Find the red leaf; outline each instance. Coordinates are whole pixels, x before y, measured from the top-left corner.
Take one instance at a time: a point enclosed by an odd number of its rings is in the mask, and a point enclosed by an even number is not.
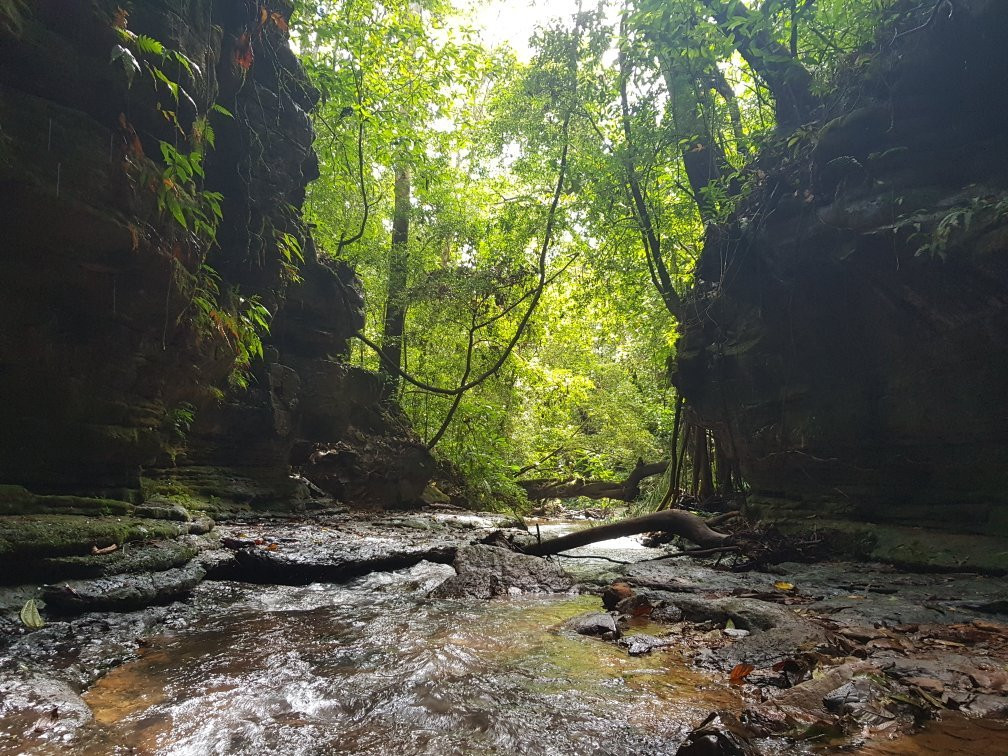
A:
[[[731,670],[729,682],[733,685],[741,685],[749,674],[755,670],[754,666],[749,664],[741,663],[738,664]]]
[[[277,12],[272,12],[270,15],[270,19],[275,26],[284,32],[288,32],[289,29],[287,21],[281,13]]]
[[[141,158],[145,155],[142,146],[136,131],[126,118],[124,113],[120,113],[118,121],[129,151],[135,158]]]
[[[245,70],[249,70],[253,64],[254,60],[254,54],[249,33],[245,32],[240,36],[236,42],[233,56],[235,64]]]

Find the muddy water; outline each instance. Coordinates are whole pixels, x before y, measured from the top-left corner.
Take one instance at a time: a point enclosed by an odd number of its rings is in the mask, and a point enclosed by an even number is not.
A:
[[[565,619],[600,605],[596,597],[523,598],[489,603],[429,602],[422,590],[445,570],[441,565],[421,565],[400,573],[373,575],[347,586],[247,588],[229,584],[203,585],[196,600],[207,609],[175,632],[155,638],[139,659],[111,671],[84,696],[96,719],[63,753],[139,752],[169,754],[249,753],[462,754],[631,754],[668,752],[709,709],[734,704],[734,695],[697,672],[673,653],[635,659],[605,643],[550,631]]]

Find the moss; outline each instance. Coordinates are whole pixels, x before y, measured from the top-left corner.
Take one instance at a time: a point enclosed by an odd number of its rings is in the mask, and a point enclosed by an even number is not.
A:
[[[832,556],[889,563],[906,569],[928,571],[946,571],[950,570],[1000,574],[1008,574],[1008,539],[974,534],[957,534],[925,529],[816,518],[810,518],[799,521],[784,519],[773,521],[784,532],[795,534],[814,533],[826,542]]]
[[[126,546],[109,554],[56,557],[41,559],[38,564],[38,574],[50,579],[73,577],[77,578],[94,577],[102,577],[125,573],[158,572],[184,565],[196,556],[199,550],[195,546],[174,541],[160,541],[154,544],[142,546]]]
[[[277,512],[289,512],[296,508],[294,500],[295,486],[286,475],[278,476],[275,472],[252,468],[230,468],[194,465],[158,471],[152,476],[141,478],[141,485],[147,501],[154,499],[184,506],[191,512],[202,512],[214,517],[252,511]]]
[[[19,515],[56,513],[77,515],[98,516],[131,515],[134,511],[134,506],[128,502],[112,499],[65,495],[37,495],[20,486],[10,485],[0,485],[0,515]]]
[[[175,537],[183,533],[183,526],[173,522],[131,517],[88,517],[76,515],[52,514],[38,515],[0,516],[0,564],[32,559],[89,554],[93,546],[102,548],[110,545]]]

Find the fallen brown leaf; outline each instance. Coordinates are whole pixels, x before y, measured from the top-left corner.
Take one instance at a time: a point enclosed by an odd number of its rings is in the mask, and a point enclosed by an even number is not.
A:
[[[747,676],[755,670],[755,666],[744,663],[739,663],[731,671],[729,681],[731,685],[741,685],[745,680]]]

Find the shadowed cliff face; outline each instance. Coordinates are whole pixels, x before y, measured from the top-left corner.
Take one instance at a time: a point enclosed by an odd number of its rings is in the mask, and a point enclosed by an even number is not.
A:
[[[286,42],[287,3],[136,0],[131,3],[41,1],[0,6],[0,202],[2,289],[0,308],[0,481],[24,484],[39,491],[110,492],[127,498],[140,488],[140,473],[199,481],[194,494],[231,496],[239,503],[281,500],[290,493],[289,460],[294,444],[375,443],[388,454],[421,448],[396,408],[379,404],[372,379],[338,363],[363,320],[360,287],[352,269],[320,261],[299,217],[306,184],[318,176],[309,113],[318,97]],[[136,165],[162,169],[159,141],[189,150],[193,121],[206,113],[217,138],[205,156],[205,190],[221,193],[223,217],[209,252],[157,208],[155,183],[138,177]],[[243,301],[256,296],[274,316],[262,361],[254,361],[245,392],[226,389],[238,350],[230,329],[197,324],[193,285],[204,258],[220,277],[221,311],[236,315]],[[184,54],[195,64],[190,72],[170,59],[158,64],[189,96],[176,99],[142,69],[129,82],[123,62],[114,56],[122,25]],[[395,503],[420,495],[431,460],[422,452],[406,489],[376,496],[373,504]],[[285,233],[300,239],[305,260],[285,262],[276,240]],[[347,480],[372,480],[374,469],[349,466]],[[231,116],[210,109],[216,102]]]
[[[930,25],[893,42],[879,54],[841,111],[792,148],[770,148],[760,160],[764,176],[727,227],[708,238],[679,347],[677,382],[699,417],[734,449],[760,513],[797,518],[809,515],[932,526],[955,530],[1008,533],[1008,111],[1003,93],[1008,67],[1005,55],[1008,6],[1000,2],[958,2],[950,18],[938,13]]]

